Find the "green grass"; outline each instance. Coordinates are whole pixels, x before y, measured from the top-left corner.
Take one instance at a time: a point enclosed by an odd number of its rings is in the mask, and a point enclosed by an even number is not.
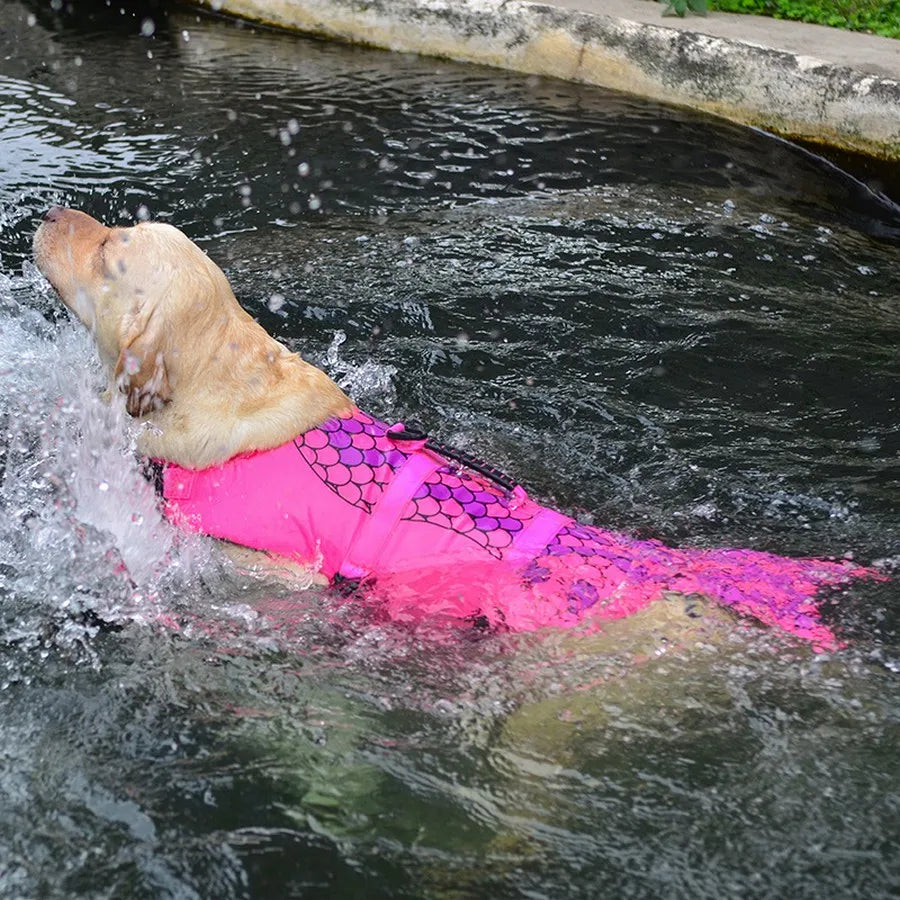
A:
[[[709,7],[727,12],[760,14],[776,18],[796,20],[858,31],[864,31],[900,39],[900,0],[710,0]]]

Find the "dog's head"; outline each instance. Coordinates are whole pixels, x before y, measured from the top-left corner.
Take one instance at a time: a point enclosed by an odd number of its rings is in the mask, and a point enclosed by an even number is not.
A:
[[[35,263],[69,308],[92,331],[101,357],[114,374],[118,388],[125,394],[128,412],[137,416],[159,408],[171,399],[170,368],[178,368],[178,328],[195,330],[194,320],[206,320],[234,312],[224,307],[232,295],[223,273],[196,245],[174,227],[163,223],[144,223],[128,228],[109,228],[81,211],[52,207],[34,237]]]
[[[35,263],[73,313],[91,330],[114,387],[125,395],[127,412],[136,417],[150,416],[165,432],[154,442],[152,452],[198,465],[227,458],[231,453],[274,446],[336,414],[346,414],[352,404],[329,378],[275,341],[239,306],[223,272],[187,237],[167,223],[147,222],[131,227],[108,227],[80,211],[54,207],[48,211],[34,238]]]

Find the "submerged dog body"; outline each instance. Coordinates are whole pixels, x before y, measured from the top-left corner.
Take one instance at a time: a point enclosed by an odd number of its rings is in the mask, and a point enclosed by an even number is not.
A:
[[[110,374],[110,389],[123,392],[129,412],[142,422],[138,450],[162,466],[162,491],[168,516],[185,526],[251,548],[318,565],[329,579],[344,578],[372,586],[393,618],[412,619],[440,615],[519,630],[620,618],[640,610],[668,591],[701,594],[827,647],[836,641],[820,620],[814,599],[817,588],[871,573],[849,564],[813,559],[790,559],[748,550],[680,550],[587,526],[532,501],[521,488],[457,464],[399,425],[390,427],[358,410],[328,377],[274,340],[238,305],[223,273],[187,238],[171,226],[153,223],[112,230],[81,212],[53,208],[34,237],[36,262],[66,304],[93,333]]]

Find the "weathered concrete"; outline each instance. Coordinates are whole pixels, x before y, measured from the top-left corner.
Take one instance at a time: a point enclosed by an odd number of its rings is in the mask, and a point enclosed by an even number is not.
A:
[[[680,20],[661,17],[661,6],[641,0],[550,0],[541,4],[516,0],[186,0],[198,5],[276,27],[394,50],[480,63],[523,72],[591,83],[705,111],[777,133],[891,160],[900,160],[900,42],[821,27],[724,14]]]

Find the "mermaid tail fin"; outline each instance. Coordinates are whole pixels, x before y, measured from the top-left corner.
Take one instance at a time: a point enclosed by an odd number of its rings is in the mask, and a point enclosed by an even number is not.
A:
[[[822,622],[816,596],[822,588],[846,584],[854,578],[884,578],[878,571],[847,562],[810,558],[788,558],[755,550],[675,549],[653,540],[641,540],[574,523],[561,531],[525,574],[543,596],[559,587],[565,577],[570,612],[602,619],[617,618],[634,613],[668,591],[704,595],[725,606],[812,642],[817,649],[836,649],[842,645],[828,626]]]
[[[836,561],[813,558],[787,558],[763,552],[747,550],[708,550],[704,551],[681,551],[687,554],[685,570],[676,589],[687,589],[708,596],[739,613],[749,615],[768,625],[774,626],[811,642],[817,649],[828,650],[837,649],[842,645],[831,629],[822,622],[817,595],[824,588],[841,586],[856,578],[879,577],[878,572],[844,561]]]

